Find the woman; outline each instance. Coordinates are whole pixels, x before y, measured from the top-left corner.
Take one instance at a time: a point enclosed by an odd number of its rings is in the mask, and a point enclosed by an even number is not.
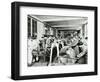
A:
[[[55,58],[59,56],[59,45],[57,40],[55,39],[51,46],[50,55],[49,65],[51,65],[51,63],[53,63],[55,59]]]
[[[28,66],[31,66],[34,61],[35,63],[34,56],[35,55],[37,55],[32,53],[36,53],[36,52],[38,49],[38,41],[35,39],[29,38],[28,41]],[[35,52],[34,51],[35,49]]]
[[[77,58],[79,58],[76,63],[83,64],[87,64],[87,52],[88,54],[87,49],[87,43],[85,39],[81,39],[79,43],[78,44],[80,53],[77,55]]]

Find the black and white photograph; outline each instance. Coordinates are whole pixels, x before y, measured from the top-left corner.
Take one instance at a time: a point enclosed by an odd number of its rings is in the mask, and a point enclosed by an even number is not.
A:
[[[40,3],[22,2],[13,2],[12,5],[12,65],[12,79],[31,79],[48,78],[65,77],[82,76],[93,75],[97,75],[97,7],[87,6],[71,5],[51,4]]]
[[[28,14],[27,17],[27,52],[27,62],[28,67],[45,66],[58,66],[65,65],[65,66],[69,65],[73,65],[77,64],[78,65],[83,64],[87,64],[88,58],[88,17],[72,16],[64,16],[46,15],[40,15]]]

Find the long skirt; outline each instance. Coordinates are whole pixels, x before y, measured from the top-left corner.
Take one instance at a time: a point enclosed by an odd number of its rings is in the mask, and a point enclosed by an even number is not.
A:
[[[54,62],[54,60],[57,56],[57,47],[54,47],[52,53],[53,51],[52,56],[52,62]]]

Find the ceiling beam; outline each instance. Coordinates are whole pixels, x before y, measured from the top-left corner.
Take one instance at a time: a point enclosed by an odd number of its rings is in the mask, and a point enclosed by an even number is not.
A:
[[[74,20],[70,21],[61,21],[49,22],[45,22],[52,26],[61,25],[78,25],[82,24],[80,25],[85,24],[89,21],[85,20]]]
[[[80,30],[82,28],[80,27],[69,27],[65,28],[64,27],[60,28],[55,28],[58,30]]]
[[[58,27],[56,28],[61,27],[81,27],[83,25],[81,24],[77,25],[54,25],[51,27]]]
[[[68,18],[64,17],[66,18],[60,18],[48,19],[43,19],[41,20],[45,22],[49,22],[62,21],[66,21],[79,20],[87,20],[87,18]]]

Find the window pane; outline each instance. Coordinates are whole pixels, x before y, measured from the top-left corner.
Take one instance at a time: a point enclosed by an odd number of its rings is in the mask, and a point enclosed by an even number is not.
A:
[[[28,39],[31,35],[31,18],[28,17]]]
[[[37,21],[35,21],[35,33],[37,33]]]
[[[32,37],[34,37],[34,28],[35,30],[34,24],[34,20],[32,18]]]

